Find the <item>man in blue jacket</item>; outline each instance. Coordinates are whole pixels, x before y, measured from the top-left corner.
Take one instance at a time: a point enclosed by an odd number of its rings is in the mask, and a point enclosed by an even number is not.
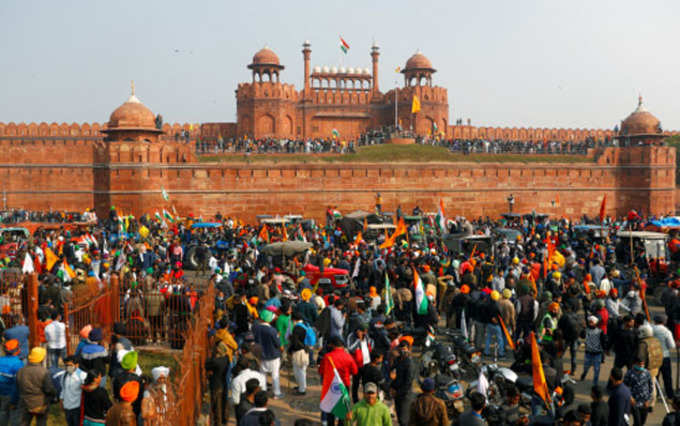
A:
[[[16,325],[4,331],[4,336],[6,341],[9,340],[16,339],[19,344],[20,352],[18,356],[20,359],[25,360],[28,355],[29,349],[29,344],[28,340],[30,332],[28,327],[25,323],[25,320],[23,316],[19,315],[17,318]]]
[[[277,330],[270,325],[274,317],[273,313],[266,309],[262,309],[259,313],[259,320],[253,326],[252,330],[256,342],[262,346],[262,360],[261,369],[264,374],[271,374],[274,393],[274,399],[281,399],[283,395],[280,388],[280,372],[281,356],[283,351]]]
[[[24,366],[18,355],[20,350],[19,343],[16,339],[5,341],[4,347],[6,355],[0,358],[0,424],[18,424],[20,420],[20,412],[17,408],[19,400],[19,396],[16,378],[16,373]]]

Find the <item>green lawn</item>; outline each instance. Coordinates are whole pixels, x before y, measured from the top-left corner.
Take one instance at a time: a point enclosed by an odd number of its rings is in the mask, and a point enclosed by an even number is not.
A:
[[[271,155],[267,154],[239,155],[211,155],[199,156],[199,162],[258,163],[262,162],[277,163],[313,163],[350,162],[386,163],[395,162],[518,162],[527,163],[532,162],[555,163],[577,163],[592,162],[593,160],[585,156],[577,155],[535,155],[513,154],[475,154],[465,155],[458,153],[452,153],[443,147],[419,145],[388,145],[383,145],[360,147],[357,153],[344,155],[336,154],[323,154],[319,155],[303,154],[281,154]]]

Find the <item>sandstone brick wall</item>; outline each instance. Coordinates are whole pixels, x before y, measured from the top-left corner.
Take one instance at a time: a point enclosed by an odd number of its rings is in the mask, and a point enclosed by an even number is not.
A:
[[[94,206],[104,215],[113,204],[126,213],[140,214],[174,207],[181,215],[189,213],[211,215],[218,212],[250,220],[263,213],[280,214],[295,213],[323,220],[326,206],[333,205],[346,212],[356,209],[373,210],[375,192],[382,192],[385,210],[394,210],[399,204],[406,211],[418,205],[425,211],[435,211],[439,198],[443,200],[447,215],[496,215],[507,210],[507,197],[512,193],[516,200],[515,211],[528,212],[532,210],[571,217],[597,214],[603,195],[607,194],[607,213],[621,215],[633,208],[654,214],[673,212],[676,200],[675,177],[675,149],[670,147],[606,148],[594,152],[581,163],[558,164],[542,163],[447,163],[377,164],[317,163],[297,164],[197,163],[191,152],[191,147],[180,143],[106,142],[96,139],[0,139],[0,185],[3,207],[80,210]],[[171,196],[168,204],[161,199],[161,188],[165,188]]]

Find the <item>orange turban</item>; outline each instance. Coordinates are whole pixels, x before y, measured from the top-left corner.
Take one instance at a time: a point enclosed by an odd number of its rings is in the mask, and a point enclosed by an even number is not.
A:
[[[460,289],[461,293],[466,294],[468,294],[470,291],[470,287],[468,285],[464,284],[465,285],[462,285]]]
[[[378,295],[377,292],[376,287],[372,286],[370,287],[369,288],[369,295],[372,297],[376,297]]]
[[[12,339],[7,341],[6,341],[4,345],[5,351],[10,354],[13,353],[19,349],[19,341],[16,339]]]
[[[131,402],[136,400],[139,393],[139,384],[136,380],[131,380],[123,385],[120,390],[120,397],[123,401],[127,402]]]

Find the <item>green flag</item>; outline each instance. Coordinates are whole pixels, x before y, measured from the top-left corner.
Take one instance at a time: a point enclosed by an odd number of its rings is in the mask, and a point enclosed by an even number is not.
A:
[[[390,284],[388,275],[386,273],[385,280],[385,305],[386,307],[385,314],[388,315],[390,314],[394,307],[394,303]]]
[[[169,200],[169,196],[165,189],[162,187],[161,186],[162,196],[165,201],[167,201]]]

